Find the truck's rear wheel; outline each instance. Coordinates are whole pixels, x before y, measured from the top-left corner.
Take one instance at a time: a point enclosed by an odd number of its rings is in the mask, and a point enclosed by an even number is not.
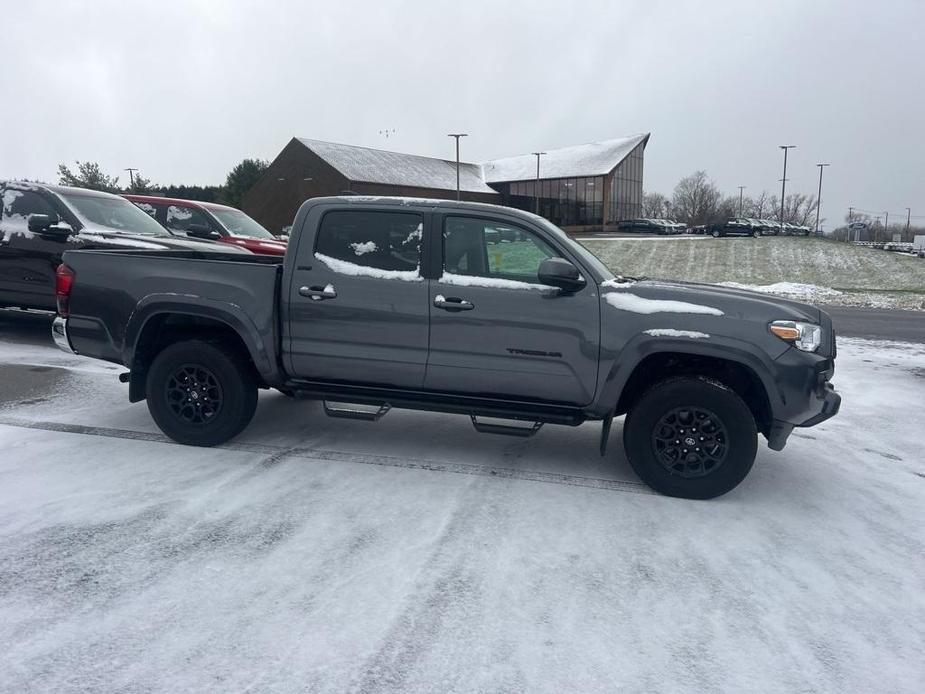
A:
[[[730,491],[744,479],[752,467],[757,451],[757,431],[754,419],[747,406],[735,392],[716,382],[699,378],[678,378],[661,382],[642,395],[627,415],[623,432],[626,454],[634,470],[652,488],[666,495],[694,499],[710,499]]]
[[[193,340],[174,344],[161,351],[154,360],[148,372],[146,390],[149,411],[160,429],[172,439],[180,443],[199,446],[213,446],[231,439],[243,430],[253,417],[257,400],[257,387],[251,367],[232,350],[207,342]]]

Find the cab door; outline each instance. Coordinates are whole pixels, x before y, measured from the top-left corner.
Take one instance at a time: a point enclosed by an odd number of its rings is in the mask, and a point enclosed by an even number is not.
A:
[[[419,390],[423,385],[428,343],[428,283],[421,274],[422,234],[427,214],[409,209],[396,210],[394,205],[384,210],[316,207],[307,218],[304,229],[319,229],[314,238],[309,232],[301,235],[289,286],[284,319],[284,344],[288,344],[288,371],[300,380]]]
[[[64,237],[39,234],[28,230],[28,219],[32,214],[59,215],[58,210],[51,200],[37,188],[30,188],[25,185],[7,185],[2,190],[2,208],[0,212],[0,305],[47,310],[55,310],[55,272],[64,251],[76,247]]]
[[[584,405],[592,401],[596,388],[600,338],[600,306],[597,287],[592,280],[579,292],[566,293],[538,282],[539,263],[549,257],[562,257],[581,267],[564,246],[532,229],[490,215],[453,213],[434,221],[442,227],[433,236],[442,242],[442,274],[430,283],[430,346],[425,383],[427,389],[482,397],[576,405]]]

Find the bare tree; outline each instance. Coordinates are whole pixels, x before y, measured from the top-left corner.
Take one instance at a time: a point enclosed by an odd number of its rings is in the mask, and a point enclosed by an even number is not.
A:
[[[783,221],[801,226],[810,226],[814,223],[817,204],[816,196],[799,193],[793,193],[786,196],[783,212]],[[780,199],[773,195],[768,199],[771,210],[770,218],[780,221]]]
[[[643,197],[642,214],[644,218],[655,219],[670,217],[670,202],[666,196],[657,192],[644,192]]]
[[[721,194],[714,182],[707,176],[706,172],[701,170],[681,179],[674,189],[672,199],[672,211],[675,218],[690,225],[698,225],[713,222],[717,217]]]

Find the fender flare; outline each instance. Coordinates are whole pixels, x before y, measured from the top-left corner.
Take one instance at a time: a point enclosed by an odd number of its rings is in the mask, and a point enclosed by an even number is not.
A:
[[[675,337],[652,336],[640,334],[630,340],[614,359],[603,383],[599,405],[603,415],[614,411],[630,377],[642,361],[648,357],[662,353],[674,353],[715,358],[736,363],[748,369],[757,376],[764,389],[769,404],[773,413],[776,404],[784,402],[783,396],[773,376],[775,372],[774,359],[748,342],[723,336],[713,335],[707,340]]]
[[[211,319],[223,323],[236,333],[244,344],[259,374],[268,382],[277,382],[280,371],[276,363],[275,353],[271,353],[274,335],[264,335],[242,308],[232,303],[191,295],[167,294],[149,294],[139,301],[127,322],[123,342],[123,361],[130,369],[134,366],[139,338],[151,319],[166,314],[192,316]]]

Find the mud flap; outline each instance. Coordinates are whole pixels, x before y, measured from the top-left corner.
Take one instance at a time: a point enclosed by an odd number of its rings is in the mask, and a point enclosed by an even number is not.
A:
[[[605,454],[614,415],[613,410],[608,416],[603,419],[600,446],[600,454],[603,458]]]

